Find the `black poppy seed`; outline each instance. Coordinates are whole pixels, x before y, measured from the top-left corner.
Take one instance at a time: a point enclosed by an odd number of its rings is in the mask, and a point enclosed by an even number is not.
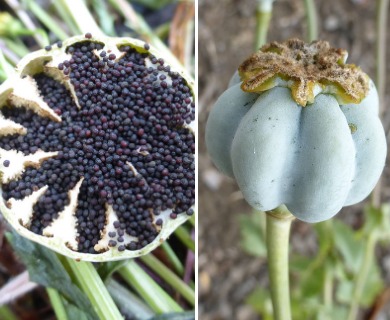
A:
[[[113,225],[117,230],[120,226],[120,222],[119,221],[115,221],[113,224]]]
[[[47,45],[46,47],[45,45],[45,50],[48,51],[49,51],[53,48],[52,47],[51,45]]]
[[[109,240],[108,245],[110,247],[115,247],[117,244],[118,243],[114,240]]]
[[[10,163],[10,161],[8,160],[4,160],[3,163],[4,168],[5,167],[9,167]]]

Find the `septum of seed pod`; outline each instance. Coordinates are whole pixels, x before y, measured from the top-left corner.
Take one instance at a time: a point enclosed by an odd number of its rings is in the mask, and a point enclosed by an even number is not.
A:
[[[88,34],[72,38],[28,55],[18,65],[16,75],[5,82],[0,88],[0,157],[1,185],[0,210],[16,230],[24,236],[72,258],[93,261],[106,261],[139,256],[148,253],[162,242],[182,223],[192,215],[195,195],[195,154],[193,84],[182,70],[174,70],[154,48],[141,41],[129,38],[111,38]]]

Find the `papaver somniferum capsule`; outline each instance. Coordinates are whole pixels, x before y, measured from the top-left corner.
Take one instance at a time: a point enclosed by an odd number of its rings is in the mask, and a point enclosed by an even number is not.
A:
[[[347,51],[331,48],[326,41],[315,41],[309,44],[297,39],[292,39],[281,43],[274,42],[266,45],[241,64],[229,87],[218,99],[209,116],[206,129],[206,142],[208,151],[214,163],[220,171],[236,180],[247,202],[256,209],[266,211],[272,210],[283,204],[299,219],[308,222],[317,222],[327,220],[339,212],[342,207],[355,204],[367,197],[376,184],[384,167],[387,149],[384,130],[378,116],[378,95],[373,82],[357,66],[345,63]]]
[[[193,83],[182,69],[173,66],[153,47],[137,39],[87,35],[77,36],[28,55],[18,64],[17,72],[0,86],[0,181],[1,185],[0,208],[4,216],[20,234],[72,258],[94,261],[104,261],[135,257],[148,253],[162,242],[193,213],[195,194],[195,151]]]

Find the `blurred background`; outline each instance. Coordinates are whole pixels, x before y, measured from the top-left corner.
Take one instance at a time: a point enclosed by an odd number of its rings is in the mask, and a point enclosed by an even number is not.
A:
[[[206,152],[204,140],[204,130],[208,114],[217,98],[226,88],[229,80],[241,62],[254,51],[256,20],[256,1],[242,0],[219,0],[213,1],[199,0],[199,298],[200,320],[235,319],[245,320],[256,319],[272,319],[272,309],[269,297],[266,259],[262,214],[254,213],[246,203],[234,181],[220,174],[212,164]],[[389,166],[385,167],[381,189],[382,208],[379,213],[371,209],[364,209],[368,202],[343,209],[331,223],[312,225],[297,221],[293,222],[290,251],[293,313],[300,316],[295,319],[345,319],[353,299],[354,286],[361,272],[365,244],[370,230],[366,231],[369,218],[381,216],[387,224],[389,218],[386,203],[390,199]],[[346,49],[350,53],[347,62],[359,65],[372,79],[376,79],[376,68],[378,61],[376,54],[377,24],[384,23],[378,20],[377,7],[381,1],[357,0],[314,1],[317,12],[319,39],[329,41],[332,46]],[[390,246],[387,229],[375,247],[375,252],[369,260],[374,262],[369,266],[370,276],[364,287],[364,293],[358,302],[360,311],[358,319],[390,319]],[[308,39],[305,0],[275,0],[268,36],[269,41],[281,41],[294,37]],[[390,127],[389,97],[390,91],[387,85],[384,98],[382,119],[387,135]],[[384,72],[389,80],[389,63]],[[384,43],[388,50],[390,42],[388,36]],[[386,61],[390,58],[390,53],[387,49]]]

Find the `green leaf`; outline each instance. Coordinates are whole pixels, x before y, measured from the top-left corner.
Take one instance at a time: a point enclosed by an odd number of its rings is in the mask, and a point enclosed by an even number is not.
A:
[[[335,247],[340,253],[347,269],[348,270],[354,273],[358,272],[358,269],[361,263],[363,257],[363,253],[364,243],[351,228],[339,220],[333,220],[334,226],[334,231]]]
[[[107,282],[107,288],[110,294],[121,312],[126,318],[141,320],[147,320],[154,316],[155,314],[138,296],[127,289],[126,287],[111,279]]]
[[[35,282],[46,287],[50,287],[56,289],[71,303],[78,307],[89,319],[97,319],[97,317],[90,302],[79,288],[74,284],[72,282],[70,277],[55,253],[45,247],[35,243],[22,237],[15,232],[5,234],[8,240],[26,266],[28,270],[31,281]]]
[[[378,239],[383,240],[390,240],[390,232],[389,234],[390,226],[390,208],[389,204],[383,204],[380,208],[376,208],[371,205],[366,206],[364,210],[365,219],[365,223],[362,229],[362,237],[363,237],[373,232],[377,232]]]
[[[266,257],[267,252],[266,249],[265,236],[263,226],[265,215],[263,212],[255,212],[249,215],[245,214],[239,215],[239,222],[240,226],[241,240],[240,244],[244,251],[249,254],[258,257]]]
[[[290,272],[300,274],[305,270],[307,270],[307,269],[313,261],[314,258],[312,257],[308,257],[296,254],[292,254],[294,255],[291,255],[289,263]]]
[[[292,318],[295,319],[313,319],[316,314],[317,316],[321,303],[318,297],[306,298],[306,297],[302,299],[302,297],[297,298],[296,296],[293,296],[291,300],[291,306]],[[304,300],[304,305],[303,303]]]
[[[317,314],[315,319],[318,320],[342,319],[347,319],[348,314],[348,310],[347,307],[341,306],[336,306],[338,305],[329,307],[324,306],[320,306],[318,309]]]
[[[312,276],[306,278],[304,282],[300,284],[301,286],[301,294],[303,298],[315,297],[316,296],[321,294],[323,290],[325,277],[325,270],[326,266],[325,265],[320,268],[318,268],[313,272]]]
[[[89,320],[88,315],[84,314],[86,313],[71,303],[68,303],[67,301],[65,302],[66,308],[66,312],[69,320]]]
[[[111,276],[114,272],[118,270],[127,263],[127,260],[122,260],[118,261],[113,261],[102,263],[97,264],[97,271],[100,277],[102,278],[103,282],[107,281]]]
[[[359,304],[363,307],[367,307],[371,306],[373,302],[379,293],[383,290],[384,286],[383,281],[380,274],[379,268],[375,260],[372,260],[368,277],[365,284]],[[350,304],[352,300],[354,281],[345,279],[342,281],[340,281],[337,287],[336,296],[337,300],[341,303]]]
[[[249,295],[244,302],[253,308],[255,312],[262,316],[263,320],[272,320],[273,318],[273,312],[272,303],[269,291],[259,286],[258,285]]]
[[[328,250],[333,244],[334,235],[333,234],[334,230],[333,225],[333,221],[334,220],[330,219],[323,222],[315,224],[314,228],[317,234],[317,236],[319,247],[319,251],[328,251]]]

